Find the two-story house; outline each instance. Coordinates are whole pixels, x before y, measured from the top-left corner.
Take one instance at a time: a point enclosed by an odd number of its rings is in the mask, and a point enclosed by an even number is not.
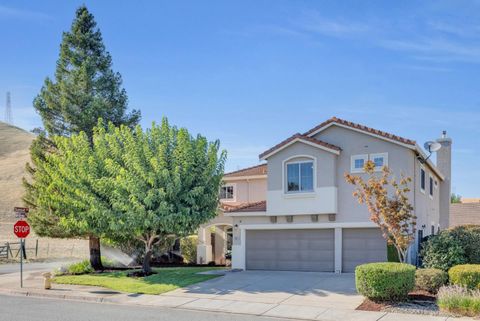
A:
[[[214,262],[221,263],[227,251],[232,250],[232,267],[243,269],[343,272],[352,272],[359,263],[387,261],[387,245],[378,227],[370,221],[367,206],[359,204],[352,194],[354,187],[344,180],[345,172],[363,175],[363,166],[368,159],[376,163],[378,172],[386,164],[398,177],[402,174],[412,178],[411,189],[409,197],[417,217],[417,238],[410,251],[410,261],[415,263],[419,239],[448,227],[450,195],[451,153],[451,139],[444,134],[437,140],[442,146],[437,155],[437,165],[433,163],[415,141],[333,117],[301,135],[297,133],[261,154],[260,158],[265,164],[226,174],[221,192],[222,210],[215,219],[201,227],[199,231],[198,263]]]

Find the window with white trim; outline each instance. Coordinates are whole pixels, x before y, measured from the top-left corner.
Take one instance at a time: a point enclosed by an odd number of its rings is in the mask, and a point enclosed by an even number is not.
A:
[[[370,161],[372,161],[375,165],[375,171],[380,171],[382,170],[384,166],[388,166],[388,153],[378,153],[374,154],[370,154],[369,157]]]
[[[420,188],[423,193],[425,193],[426,181],[426,173],[424,168],[420,168]]]
[[[360,173],[364,172],[364,167],[366,163],[368,160],[368,154],[363,154],[361,155],[352,155],[351,158],[351,172],[354,173]]]
[[[311,192],[314,190],[314,165],[313,161],[301,161],[299,162],[292,162],[286,164],[286,193]]]
[[[232,185],[224,185],[226,186],[222,186],[220,190],[220,199],[227,200],[233,200],[234,198],[234,186]]]

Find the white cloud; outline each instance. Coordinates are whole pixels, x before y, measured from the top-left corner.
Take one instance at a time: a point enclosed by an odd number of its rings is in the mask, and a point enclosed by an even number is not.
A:
[[[328,19],[322,16],[316,11],[305,11],[299,18],[294,20],[293,25],[305,31],[333,37],[340,37],[363,34],[370,31],[370,26],[366,24],[344,19]]]
[[[20,9],[8,7],[0,5],[0,19],[3,18],[13,19],[34,20],[50,20],[52,17],[44,13],[40,12]]]

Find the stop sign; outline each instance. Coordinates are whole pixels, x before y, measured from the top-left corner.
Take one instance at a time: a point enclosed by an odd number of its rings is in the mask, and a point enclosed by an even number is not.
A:
[[[30,228],[29,224],[26,221],[20,220],[14,224],[14,234],[19,238],[24,238],[28,236],[30,232]]]

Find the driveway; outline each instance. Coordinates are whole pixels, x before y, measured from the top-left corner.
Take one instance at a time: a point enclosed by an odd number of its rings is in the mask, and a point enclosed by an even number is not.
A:
[[[353,274],[340,274],[309,272],[256,271],[244,271],[240,272],[227,272],[224,277],[218,278],[166,293],[168,297],[196,298],[180,307],[185,308],[235,312],[248,310],[252,314],[271,316],[313,319],[321,315],[327,320],[329,311],[335,311],[336,314],[343,313],[347,316],[363,301],[363,297],[356,293]]]

